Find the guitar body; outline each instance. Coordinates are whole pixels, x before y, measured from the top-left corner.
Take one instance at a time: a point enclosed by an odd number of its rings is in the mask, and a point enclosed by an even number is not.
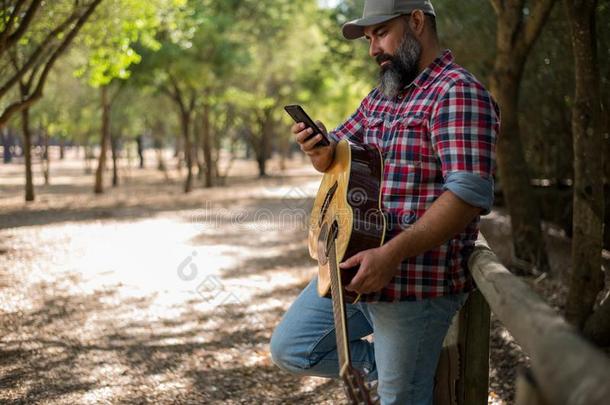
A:
[[[383,179],[383,161],[379,150],[373,146],[351,143],[343,139],[336,146],[334,160],[323,176],[311,213],[308,243],[310,256],[319,262],[318,282],[318,292],[320,296],[330,297],[330,268],[327,258],[329,243],[329,229],[336,227],[336,239],[335,243],[337,259],[340,262],[361,251],[381,246],[384,242],[386,227],[386,220],[381,208],[381,186]],[[359,268],[354,267],[349,269],[340,269],[342,286],[349,284]],[[351,303],[357,301],[358,295],[344,290],[345,301]]]

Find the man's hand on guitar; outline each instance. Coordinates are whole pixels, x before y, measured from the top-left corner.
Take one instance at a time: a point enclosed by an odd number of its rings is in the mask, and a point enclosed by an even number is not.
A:
[[[354,291],[361,294],[376,292],[380,290],[388,284],[397,272],[400,262],[395,259],[393,255],[386,251],[385,246],[381,247],[362,251],[346,260],[340,264],[340,268],[349,268],[360,265],[357,273],[354,277],[349,285],[344,288],[349,291]]]
[[[306,128],[305,123],[296,123],[291,128],[292,133],[296,135],[295,139],[303,152],[309,156],[315,169],[323,173],[332,163],[334,152],[335,144],[332,140],[330,145],[316,147],[315,145],[322,139],[322,135],[318,134],[310,139],[306,139],[314,132],[311,128]],[[325,134],[327,133],[325,126],[320,121],[316,121],[316,123]]]

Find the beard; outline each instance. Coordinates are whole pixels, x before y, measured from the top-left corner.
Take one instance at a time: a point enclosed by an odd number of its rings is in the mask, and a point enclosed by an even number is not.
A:
[[[414,80],[418,74],[418,64],[421,54],[421,45],[408,29],[394,56],[387,54],[381,54],[376,57],[377,62],[380,64],[386,60],[391,61],[380,68],[379,89],[387,98],[395,98],[403,88]]]

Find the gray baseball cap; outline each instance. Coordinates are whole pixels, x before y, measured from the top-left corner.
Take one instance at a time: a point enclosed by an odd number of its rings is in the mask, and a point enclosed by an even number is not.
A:
[[[425,14],[436,15],[430,0],[365,0],[364,9],[362,18],[345,23],[342,28],[343,36],[347,39],[355,39],[363,36],[365,27],[382,23],[390,20],[401,15],[408,14],[415,10],[422,10]]]

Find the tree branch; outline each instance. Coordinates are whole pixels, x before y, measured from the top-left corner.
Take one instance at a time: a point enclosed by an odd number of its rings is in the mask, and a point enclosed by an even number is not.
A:
[[[30,69],[39,61],[40,57],[44,52],[46,47],[61,33],[78,18],[78,9],[75,9],[70,16],[46,36],[45,38],[32,53],[29,59],[25,62],[21,68],[16,68],[16,72],[0,89],[0,97],[7,93],[20,79]]]
[[[556,1],[557,0],[540,0],[536,1],[528,19],[523,29],[524,33],[523,38],[523,46],[529,50],[539,35]]]
[[[7,33],[10,29],[3,31],[2,36],[4,40],[0,42],[0,56],[8,49],[15,45],[19,39],[23,36],[34,17],[41,4],[41,0],[33,0],[26,12],[17,29],[11,34]],[[17,4],[16,8],[20,8],[23,1]],[[5,38],[5,33],[9,35]]]
[[[14,24],[16,17],[26,0],[19,0],[14,6],[13,10],[6,24],[4,30],[0,34],[0,49],[4,49],[6,43],[6,39],[7,39]],[[2,6],[5,10],[9,7],[4,0]]]
[[[177,82],[171,73],[167,73],[170,80],[170,84],[171,84],[174,90],[172,97],[175,102],[177,102],[182,113],[186,113],[187,112],[186,107],[183,100],[182,93],[182,92]]]
[[[59,57],[67,48],[73,40],[84,24],[102,0],[93,0],[66,36],[58,48],[54,52],[46,63],[40,76],[36,87],[33,93],[21,100],[10,105],[4,110],[0,116],[0,125],[5,124],[12,115],[30,106],[41,98],[43,94],[43,90],[47,77],[56,61]]]

